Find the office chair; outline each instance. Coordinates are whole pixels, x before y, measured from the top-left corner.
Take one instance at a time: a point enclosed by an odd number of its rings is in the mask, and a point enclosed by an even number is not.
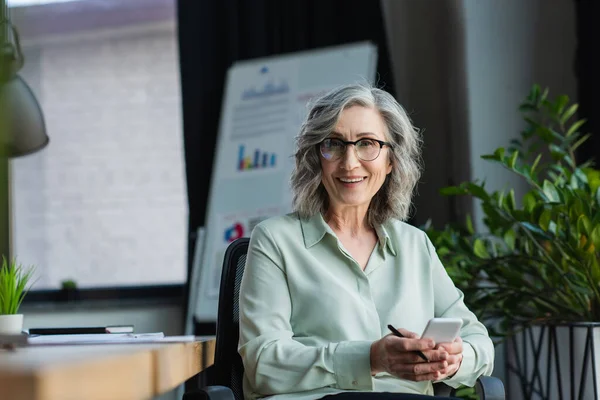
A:
[[[209,386],[185,393],[182,400],[244,400],[242,385],[243,374],[244,370],[241,358],[237,351],[239,335],[239,294],[242,276],[244,271],[249,242],[249,238],[240,238],[231,243],[225,252],[220,287],[218,313],[217,318],[215,360],[213,367],[212,376],[209,380]],[[502,381],[494,377],[481,376],[477,381],[476,388],[480,400],[505,400],[504,387]],[[442,383],[435,383],[434,388],[435,396],[452,396],[454,389]]]

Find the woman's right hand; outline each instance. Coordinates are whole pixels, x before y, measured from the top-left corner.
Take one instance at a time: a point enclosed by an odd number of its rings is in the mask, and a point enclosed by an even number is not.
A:
[[[436,345],[432,339],[420,339],[416,333],[400,328],[399,330],[405,338],[401,338],[390,334],[372,343],[370,352],[371,368],[372,375],[382,372],[386,372],[394,376],[404,379],[416,381],[438,380],[441,376],[440,371],[447,367],[448,364],[446,360],[448,354],[443,348],[438,350],[433,349]],[[418,356],[417,350],[422,351],[430,362],[427,362]]]

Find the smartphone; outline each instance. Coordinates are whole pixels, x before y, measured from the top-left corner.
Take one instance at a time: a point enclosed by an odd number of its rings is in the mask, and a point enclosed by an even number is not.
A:
[[[431,318],[428,322],[420,338],[429,338],[434,340],[436,344],[439,343],[451,343],[458,335],[463,321],[459,318]]]

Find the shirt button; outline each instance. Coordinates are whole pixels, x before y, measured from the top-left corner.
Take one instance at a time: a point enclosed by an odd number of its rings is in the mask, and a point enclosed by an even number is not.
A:
[[[356,380],[353,380],[352,383],[352,385],[356,386],[358,383]]]

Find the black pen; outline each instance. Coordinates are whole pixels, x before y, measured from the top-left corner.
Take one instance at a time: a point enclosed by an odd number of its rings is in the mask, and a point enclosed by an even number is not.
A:
[[[403,335],[396,329],[390,324],[387,325],[387,326],[390,331],[396,336],[399,337],[404,338],[404,335]],[[418,356],[424,360],[425,362],[429,362],[429,361],[425,355],[421,351],[417,350],[416,352]]]

